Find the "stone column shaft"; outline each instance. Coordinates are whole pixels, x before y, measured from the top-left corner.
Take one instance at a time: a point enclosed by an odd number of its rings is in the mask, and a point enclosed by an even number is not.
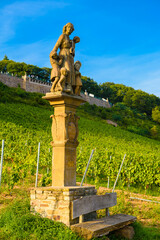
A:
[[[76,108],[85,101],[79,96],[75,96],[62,93],[57,94],[53,93],[48,93],[43,98],[47,99],[54,108],[54,115],[52,115],[52,135],[53,139],[52,144],[53,148],[52,169],[52,186],[57,186],[61,187],[66,186],[76,186],[76,149],[78,145],[77,136],[78,138],[78,119],[79,119],[76,115]]]

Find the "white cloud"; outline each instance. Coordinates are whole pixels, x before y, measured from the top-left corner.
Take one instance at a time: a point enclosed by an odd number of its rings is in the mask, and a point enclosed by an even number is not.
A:
[[[16,25],[20,22],[22,18],[27,17],[40,16],[45,15],[48,11],[52,9],[63,8],[69,5],[70,4],[59,1],[45,1],[39,0],[41,1],[17,1],[11,4],[7,5],[3,8],[0,11],[0,23],[1,21],[0,30],[1,33],[0,38],[0,44],[1,44],[7,41],[15,35],[15,31]]]

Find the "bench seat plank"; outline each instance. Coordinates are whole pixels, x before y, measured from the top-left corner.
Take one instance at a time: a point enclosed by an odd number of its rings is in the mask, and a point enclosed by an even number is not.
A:
[[[100,209],[108,208],[116,205],[117,203],[117,197],[116,193],[108,193],[104,195],[102,195],[86,196],[79,199],[73,201],[72,204],[72,219],[73,219],[82,215],[99,210]]]
[[[86,239],[90,239],[94,237],[99,237],[105,235],[106,235],[110,232],[116,230],[132,223],[135,221],[136,221],[136,217],[129,215],[121,214],[117,214],[115,215],[109,216],[104,218],[98,219],[91,221],[81,223],[77,224],[71,226],[71,229]]]

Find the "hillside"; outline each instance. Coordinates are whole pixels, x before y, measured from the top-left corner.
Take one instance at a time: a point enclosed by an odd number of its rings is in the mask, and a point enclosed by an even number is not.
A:
[[[42,95],[34,93],[27,93],[19,88],[15,89],[11,89],[2,84],[0,86],[1,101],[0,104],[0,147],[1,145],[1,140],[5,139],[2,185],[0,192],[0,207],[4,208],[15,199],[20,199],[20,202],[14,203],[1,213],[0,222],[0,239],[56,239],[57,234],[60,239],[82,239],[72,234],[69,229],[58,223],[32,215],[29,210],[29,187],[34,186],[36,167],[38,142],[41,142],[39,178],[38,186],[51,185],[51,165],[52,151],[50,143],[52,139],[51,136],[51,122],[50,115],[54,113],[47,101],[41,99]],[[92,149],[96,149],[87,174],[87,181],[95,183],[97,187],[101,185],[107,186],[108,176],[110,181],[110,189],[112,187],[117,175],[118,170],[125,153],[127,154],[116,189],[128,189],[132,191],[149,193],[155,196],[159,196],[160,176],[160,142],[156,140],[147,138],[130,132],[119,127],[116,128],[107,124],[105,119],[101,119],[100,110],[102,108],[97,109],[97,114],[93,114],[93,109],[86,105],[79,108],[77,113],[80,117],[79,124],[79,145],[77,151],[77,181],[81,180],[89,157]],[[159,239],[159,228],[160,224],[159,219],[159,206],[152,203],[129,202],[130,193],[122,191],[117,191],[118,195],[118,205],[112,209],[111,213],[123,213],[135,215],[141,223],[145,223],[148,227],[142,227],[138,222],[134,225],[136,233],[134,240],[152,240]],[[159,201],[159,197],[146,196],[141,194],[138,197],[156,200]],[[103,194],[109,189],[100,188],[98,193]],[[111,235],[108,237],[112,240],[119,238]],[[98,214],[103,216],[103,212]]]
[[[140,112],[136,109],[133,109],[127,106],[122,102],[117,102],[113,107],[109,108],[99,107],[95,105],[90,105],[87,103],[79,108],[80,112],[89,113],[89,115],[93,115],[105,120],[109,119],[117,123],[119,127],[138,134],[144,136],[155,139],[160,140],[160,126],[159,122],[160,116],[160,111],[158,105],[153,112],[153,116],[154,120],[149,116],[145,113]],[[12,103],[10,102],[24,103],[28,104],[32,106],[37,106],[45,108],[49,108],[49,103],[42,100],[42,93],[34,93],[26,92],[19,87],[17,88],[10,88],[5,85],[0,81],[0,101],[4,103]]]
[[[160,140],[160,124],[152,119],[153,118],[149,117],[144,113],[142,113],[136,110],[126,106],[122,103],[118,103],[113,106],[114,107],[108,108],[98,107],[95,105],[90,105],[87,103],[79,108],[81,109],[81,110],[86,113],[86,112],[94,116],[100,117],[100,118],[105,120],[109,119],[115,122],[119,125],[119,127],[128,131],[144,136],[154,139]],[[160,116],[160,112],[158,109],[158,117]]]
[[[160,106],[160,98],[152,94],[149,94],[141,90],[136,90],[131,87],[128,87],[122,84],[116,84],[112,82],[108,82],[104,78],[103,84],[99,84],[92,79],[88,77],[82,76],[82,84],[83,82],[82,91],[87,90],[88,93],[93,93],[96,97],[105,98],[109,98],[109,101],[113,104],[119,103],[123,103],[125,106],[138,111],[144,113],[148,116],[152,116],[152,111],[156,106]],[[0,61],[0,72],[4,73],[8,73],[13,76],[23,77],[25,73],[32,78],[35,78],[43,82],[50,82],[50,76],[51,68],[40,68],[34,65],[27,64],[23,62],[22,63],[13,61],[14,60],[9,60],[6,55],[3,60]]]
[[[145,92],[140,90],[136,90],[131,87],[128,87],[122,84],[116,84],[112,82],[104,82],[103,84],[99,84],[92,79],[88,77],[82,76],[82,84],[83,82],[82,91],[87,90],[88,93],[92,93],[95,97],[109,99],[109,101],[114,107],[107,109],[100,107],[86,105],[80,108],[88,112],[106,120],[109,119],[115,122],[122,128],[140,135],[155,139],[160,140],[160,98],[152,94],[149,94]],[[32,78],[36,78],[38,80],[42,82],[50,82],[50,76],[51,68],[40,68],[36,66],[24,63],[17,62],[10,60],[5,56],[3,60],[0,61],[0,71],[3,73],[8,73],[13,76],[17,76],[22,77],[25,73]],[[40,104],[44,104],[39,94],[39,97],[22,92],[20,88],[16,91],[9,90],[3,89],[0,85],[1,102],[12,102],[13,91],[17,97],[16,101],[24,102],[27,100],[32,105]],[[6,91],[12,94],[10,97],[6,96]],[[31,97],[33,101],[28,100]],[[13,97],[13,101],[15,101],[15,97]]]

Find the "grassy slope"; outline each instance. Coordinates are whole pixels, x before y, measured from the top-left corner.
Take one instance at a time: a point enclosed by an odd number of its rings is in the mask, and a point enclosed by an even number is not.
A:
[[[38,142],[41,141],[41,157],[40,162],[42,172],[46,171],[46,167],[51,165],[51,152],[49,152],[51,137],[50,129],[51,125],[51,121],[49,117],[52,113],[51,109],[45,103],[38,107],[37,102],[35,99],[36,95],[32,95],[33,99],[28,103],[24,98],[20,98],[21,103],[15,103],[13,96],[12,103],[0,103],[0,139],[5,139],[4,170],[8,171],[7,167],[13,165],[13,172],[17,171],[17,174],[21,175],[22,180],[29,168],[34,173],[36,164],[37,146]],[[110,178],[114,180],[124,153],[126,152],[130,155],[126,162],[126,163],[133,164],[129,161],[135,159],[139,161],[145,156],[145,160],[149,159],[148,163],[159,162],[159,153],[158,151],[160,143],[156,141],[148,139],[108,125],[105,122],[79,111],[81,118],[79,122],[79,128],[80,132],[79,137],[80,144],[78,150],[77,168],[79,173],[83,172],[89,155],[92,148],[97,148],[89,170],[89,175],[92,175],[98,183],[101,177],[108,176],[107,167],[110,163],[108,162],[111,154],[113,160],[112,165],[115,161],[113,174],[110,173]],[[157,231],[153,229],[153,234],[148,230],[144,229],[140,226],[136,224],[137,233],[135,239],[151,239],[160,239],[160,237]],[[11,233],[11,239],[14,239],[15,232],[13,224],[11,222],[8,224],[10,231],[6,233],[6,224],[4,221],[2,236],[6,234],[4,238],[0,237],[2,239],[7,239]],[[124,200],[119,206],[119,210],[130,211],[132,206],[126,207]],[[4,177],[7,183],[12,184],[7,182],[10,177],[12,177],[11,167]],[[30,231],[31,239],[37,239],[35,235]],[[76,239],[70,232],[70,236],[65,239]],[[24,222],[28,220],[20,214],[19,219],[22,217]],[[20,237],[16,239],[25,239],[24,237]],[[21,168],[17,170],[17,165]],[[27,215],[29,219],[33,217]],[[22,234],[22,229],[21,231],[17,234]],[[115,239],[113,235],[110,239]],[[37,107],[33,106],[33,102]],[[17,221],[15,217],[13,221]],[[3,218],[0,218],[2,223]],[[40,220],[32,220],[35,221],[42,221]],[[124,170],[128,165],[126,164]]]

